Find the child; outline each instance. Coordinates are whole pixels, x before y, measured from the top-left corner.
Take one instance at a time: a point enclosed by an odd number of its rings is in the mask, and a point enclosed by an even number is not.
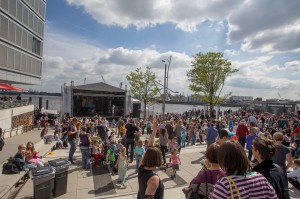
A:
[[[38,159],[37,153],[39,152],[37,151],[36,151],[34,147],[34,143],[30,141],[26,144],[26,151],[30,151],[32,156],[32,158],[36,159],[37,157]]]
[[[137,145],[134,150],[135,155],[136,159],[136,172],[138,172],[140,161],[142,157],[142,156],[145,152],[145,150],[143,146],[143,142],[142,140],[138,140],[137,143]]]
[[[288,180],[296,189],[300,190],[300,158],[296,159],[295,158],[294,163],[295,167],[293,171],[289,173],[287,173]]]
[[[179,164],[181,164],[181,162],[178,149],[174,149],[171,159],[172,159],[172,163],[173,175],[170,177],[173,178],[171,177],[175,178],[176,176],[176,171],[179,170]]]
[[[94,166],[98,166],[97,165],[99,161],[100,156],[99,153],[99,144],[98,140],[93,140],[92,143],[92,150],[93,164]]]
[[[181,144],[182,148],[185,148],[186,144],[187,131],[186,126],[183,126],[182,139],[182,143]]]
[[[35,158],[33,158],[32,152],[29,150],[26,151],[25,163],[28,164],[33,164],[37,166],[37,167],[41,167],[44,166],[44,161],[41,159],[37,157]]]
[[[118,183],[122,184],[125,189],[126,187],[125,183],[127,168],[129,164],[128,159],[126,155],[126,149],[127,148],[123,147],[121,148],[121,152],[117,160],[117,162],[115,166],[116,167],[118,168],[118,173],[119,177],[117,183]]]

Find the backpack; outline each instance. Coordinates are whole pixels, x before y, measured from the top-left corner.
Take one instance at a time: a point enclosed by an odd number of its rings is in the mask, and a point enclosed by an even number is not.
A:
[[[16,174],[20,173],[20,172],[17,167],[16,165],[11,162],[6,162],[8,163],[4,163],[3,166],[2,174]]]
[[[206,179],[205,183],[197,184],[192,184],[188,187],[187,187],[182,190],[184,192],[186,199],[212,199],[212,194],[214,186],[213,184],[210,184],[213,183],[213,179],[212,174],[209,170],[204,170],[205,174],[205,179]],[[207,179],[207,172],[209,172],[211,177],[211,181],[210,181],[211,183],[209,183]]]

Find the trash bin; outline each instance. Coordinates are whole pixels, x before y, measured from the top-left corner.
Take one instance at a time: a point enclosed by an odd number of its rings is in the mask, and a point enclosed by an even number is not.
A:
[[[49,165],[55,168],[55,173],[54,186],[53,193],[54,197],[57,197],[67,193],[67,189],[68,173],[68,169],[70,165],[70,163],[68,160],[61,158],[53,160],[49,161],[48,160]]]
[[[53,167],[49,166],[42,166],[44,167],[39,167],[35,168],[30,171],[30,176],[33,181],[34,187],[33,185],[34,193],[34,199],[52,199],[53,195],[52,193],[54,186],[55,169]]]

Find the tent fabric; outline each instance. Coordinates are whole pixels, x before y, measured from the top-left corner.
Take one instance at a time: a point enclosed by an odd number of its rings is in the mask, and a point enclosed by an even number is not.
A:
[[[21,88],[6,84],[0,84],[0,89],[2,90],[6,90],[21,91],[26,91],[26,90]]]

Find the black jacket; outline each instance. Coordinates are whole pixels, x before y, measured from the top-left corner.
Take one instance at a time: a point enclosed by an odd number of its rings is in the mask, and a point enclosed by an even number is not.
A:
[[[272,160],[264,160],[264,161],[254,167],[253,170],[254,171],[261,173],[268,181],[273,187],[274,188],[279,199],[288,199],[290,198],[289,193],[287,177],[286,173],[281,167],[274,163],[273,162]]]

